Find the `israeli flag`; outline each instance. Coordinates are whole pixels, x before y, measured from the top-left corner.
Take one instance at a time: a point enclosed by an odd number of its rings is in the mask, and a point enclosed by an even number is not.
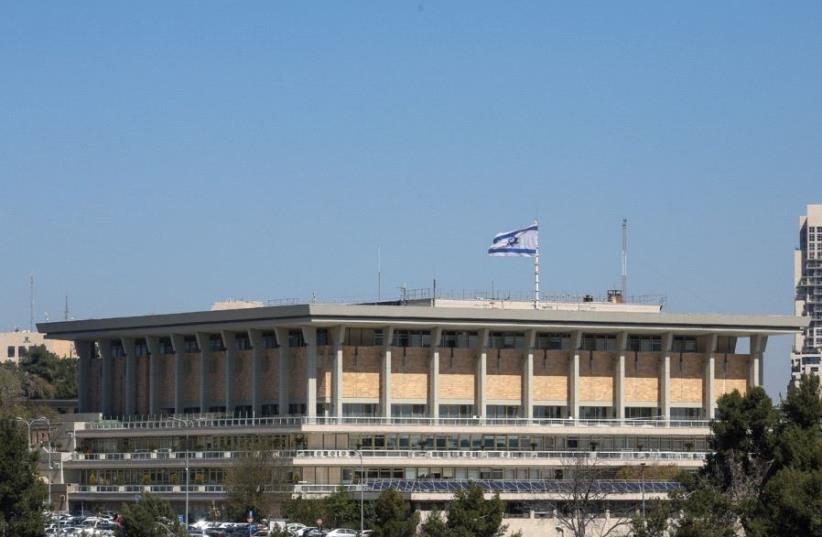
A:
[[[491,246],[488,250],[488,254],[494,256],[524,256],[528,257],[537,255],[538,243],[538,224],[535,223],[529,227],[496,235]]]

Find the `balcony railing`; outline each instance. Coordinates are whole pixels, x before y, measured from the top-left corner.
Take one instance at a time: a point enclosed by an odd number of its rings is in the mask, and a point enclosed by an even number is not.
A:
[[[707,452],[647,451],[581,451],[559,450],[555,451],[475,450],[419,450],[389,449],[385,450],[283,450],[267,452],[274,458],[304,459],[308,458],[331,459],[358,459],[362,455],[363,459],[399,458],[433,460],[544,460],[548,459],[561,460],[574,460],[584,458],[596,461],[651,461],[655,462],[702,461],[707,457]],[[185,461],[187,455],[190,462],[205,461],[221,461],[239,459],[249,456],[250,452],[244,451],[199,451],[177,452],[155,451],[157,452],[72,454],[72,461]]]
[[[368,492],[375,493],[392,488],[405,493],[450,493],[466,488],[473,483],[488,491],[504,493],[552,493],[561,495],[569,493],[579,484],[569,480],[473,480],[422,479],[416,480],[394,479],[378,479],[365,481],[360,484],[316,484],[270,485],[265,487],[266,493],[323,494],[329,494],[342,489],[352,492]],[[182,494],[188,489],[189,493],[212,494],[226,494],[226,488],[220,484],[197,484],[188,486],[182,485],[72,485],[69,490],[76,493],[113,494],[139,494],[144,492]],[[591,487],[595,492],[609,494],[665,494],[682,488],[678,482],[668,481],[596,480]]]
[[[107,420],[84,423],[85,430],[141,430],[225,428],[297,428],[305,426],[453,426],[483,427],[488,426],[523,427],[532,426],[561,427],[634,427],[657,428],[681,427],[694,428],[707,428],[711,420],[699,419],[678,420],[674,419],[666,420],[661,418],[649,419],[582,419],[560,418],[471,418],[391,417],[243,417],[234,418],[222,417],[183,417],[176,419],[163,417],[134,420]]]

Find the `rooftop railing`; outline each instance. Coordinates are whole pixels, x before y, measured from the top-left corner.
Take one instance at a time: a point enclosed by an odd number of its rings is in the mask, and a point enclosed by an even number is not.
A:
[[[652,461],[656,462],[703,461],[707,455],[707,452],[647,451],[582,451],[560,450],[555,451],[499,450],[421,450],[398,449],[376,450],[304,450],[276,450],[268,452],[274,458],[282,458],[359,459],[361,453],[364,459],[393,458],[401,458],[435,460],[543,460],[547,459],[560,460],[570,460],[587,459],[594,461]],[[252,452],[244,451],[204,451],[174,452],[159,450],[150,452],[112,453],[72,453],[71,461],[153,461],[185,461],[187,457],[190,462],[205,461],[221,461],[245,458]]]
[[[697,419],[692,420],[638,419],[507,418],[450,418],[410,417],[245,417],[230,418],[226,417],[186,417],[166,417],[148,418],[129,420],[106,420],[84,423],[85,430],[172,430],[218,428],[299,428],[305,426],[406,426],[483,427],[492,426],[517,427],[622,427],[659,428],[707,428],[711,420]]]

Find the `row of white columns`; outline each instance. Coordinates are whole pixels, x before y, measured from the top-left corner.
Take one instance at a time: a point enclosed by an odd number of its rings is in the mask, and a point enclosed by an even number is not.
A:
[[[200,332],[195,335],[200,352],[199,406],[205,413],[215,402],[229,413],[234,412],[236,377],[236,336],[235,332],[221,331],[225,353],[224,366],[225,392],[221,401],[210,401],[210,334]],[[305,416],[317,416],[317,327],[301,327],[305,348]],[[278,381],[278,411],[281,416],[289,415],[291,354],[288,344],[288,328],[276,327],[275,332],[279,344]],[[568,416],[580,417],[580,360],[582,353],[582,331],[572,332],[568,369]],[[534,356],[536,349],[536,330],[531,330],[525,333],[526,348],[522,360],[521,417],[533,418],[533,399]],[[333,347],[331,416],[342,416],[342,392],[344,327],[334,327],[328,331]],[[490,333],[487,329],[480,331],[475,373],[475,414],[479,417],[486,417],[487,401],[486,383]],[[253,415],[260,416],[262,408],[261,389],[264,349],[262,331],[253,328],[247,332],[252,348],[251,403]],[[382,416],[390,418],[392,401],[391,388],[393,326],[384,329],[380,382],[380,411]],[[131,415],[137,414],[135,338],[125,337],[120,340],[125,353],[124,414]],[[431,417],[439,417],[439,362],[442,331],[437,327],[431,331],[432,344],[430,357],[427,405]],[[100,388],[102,414],[113,414],[113,359],[110,340],[100,340],[99,346],[102,363]],[[614,418],[625,418],[625,364],[627,353],[627,332],[618,335],[618,351],[614,368]],[[715,417],[716,396],[714,388],[717,334],[708,336],[704,376],[703,409],[706,417]],[[147,336],[146,343],[149,353],[149,414],[160,414],[159,374],[160,336]],[[663,336],[663,348],[659,365],[660,399],[659,403],[662,417],[670,418],[670,365],[673,334]],[[170,334],[174,355],[174,413],[183,412],[185,338],[179,334]],[[762,385],[762,358],[768,337],[756,335],[751,337],[751,363],[748,382],[750,387]],[[89,361],[94,351],[94,341],[76,341],[81,379],[89,379]],[[79,403],[81,413],[91,411],[87,390],[80,390]]]

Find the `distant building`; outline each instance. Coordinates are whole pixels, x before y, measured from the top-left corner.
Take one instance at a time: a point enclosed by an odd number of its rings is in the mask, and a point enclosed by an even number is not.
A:
[[[44,345],[51,352],[62,358],[76,357],[73,343],[68,341],[52,340],[46,340],[43,334],[26,330],[21,330],[17,329],[10,332],[0,332],[0,362],[9,362],[18,363],[20,359],[28,356],[29,350],[33,347]]]
[[[822,204],[807,205],[807,214],[800,217],[800,246],[795,252],[794,258],[795,270],[794,274],[795,290],[795,315],[809,317],[811,323],[800,333],[795,336],[795,342],[792,354],[792,368],[791,383],[797,383],[803,373],[819,375],[822,358]]]

